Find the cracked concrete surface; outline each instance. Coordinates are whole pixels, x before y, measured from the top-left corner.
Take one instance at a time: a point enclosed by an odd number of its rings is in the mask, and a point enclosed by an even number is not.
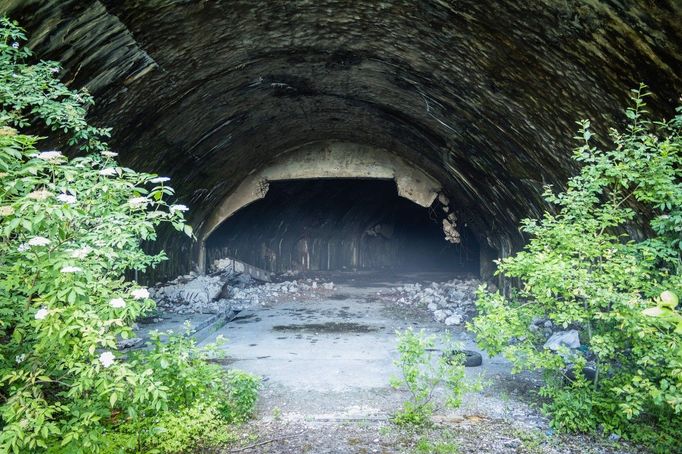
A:
[[[403,394],[389,387],[389,378],[398,373],[393,363],[397,356],[395,331],[412,327],[437,334],[448,331],[468,349],[478,349],[470,336],[461,327],[452,329],[434,321],[428,310],[420,308],[407,308],[376,297],[377,290],[416,281],[446,280],[452,277],[444,273],[413,274],[388,280],[377,279],[378,274],[348,275],[346,282],[337,282],[334,293],[317,300],[283,302],[243,312],[234,320],[204,339],[204,343],[212,342],[220,334],[230,341],[224,346],[228,351],[230,367],[246,370],[264,377],[265,387],[260,413],[266,416],[276,407],[283,409],[283,416],[290,419],[387,418],[399,407]],[[490,359],[484,354],[484,367],[467,369],[467,378],[472,381],[480,375],[510,378],[509,364],[501,358]],[[468,398],[463,407],[469,411],[494,417],[499,415],[496,409],[477,408]]]
[[[459,327],[449,327],[435,322],[427,309],[416,306],[400,306],[376,295],[377,291],[416,282],[446,281],[454,276],[443,273],[414,273],[390,277],[377,273],[334,273],[335,291],[314,300],[280,302],[242,313],[232,322],[208,336],[202,343],[212,342],[219,334],[229,339],[225,347],[229,354],[226,364],[260,375],[264,381],[256,418],[241,430],[258,437],[258,442],[245,452],[282,453],[411,453],[418,436],[398,429],[389,422],[390,415],[399,408],[407,394],[389,387],[389,377],[397,371],[392,362],[397,356],[395,330],[412,326],[434,334],[449,330],[466,348],[477,349],[471,335]],[[621,453],[638,451],[626,446],[610,446],[604,440],[575,436],[551,435],[547,421],[538,411],[533,394],[539,383],[539,377],[530,374],[510,375],[510,365],[502,358],[490,358],[483,352],[483,367],[467,368],[467,380],[477,380],[480,374],[487,383],[483,391],[466,394],[458,410],[439,409],[435,418],[436,427],[430,436],[440,437],[444,434],[453,439],[463,453],[576,453],[580,452]]]

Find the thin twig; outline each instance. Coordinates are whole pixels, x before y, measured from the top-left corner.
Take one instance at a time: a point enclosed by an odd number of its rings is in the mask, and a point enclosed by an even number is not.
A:
[[[239,449],[227,451],[229,453],[238,453],[242,452],[258,447],[278,441],[297,437],[303,434],[296,434],[294,435],[288,436],[271,439],[251,445]]]

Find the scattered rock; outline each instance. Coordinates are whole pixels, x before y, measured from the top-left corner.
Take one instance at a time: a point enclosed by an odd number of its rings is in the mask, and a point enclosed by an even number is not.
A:
[[[547,341],[543,347],[554,351],[559,351],[561,345],[570,349],[576,349],[580,347],[579,334],[577,330],[569,330],[567,331],[558,331],[553,334]]]
[[[403,305],[424,306],[432,313],[435,320],[450,326],[460,325],[475,314],[475,295],[480,282],[474,279],[454,279],[450,281],[439,283],[434,282],[427,285],[417,283],[409,284],[386,291],[377,292],[377,297],[396,302]]]
[[[201,275],[193,273],[179,277],[166,283],[158,284],[150,290],[150,294],[161,310],[181,314],[204,313],[220,313],[228,309],[241,310],[254,306],[270,304],[280,299],[296,300],[307,294],[334,290],[334,282],[324,283],[319,286],[317,281],[311,279],[303,280],[290,280],[274,283],[269,282],[265,283],[254,278],[247,272],[244,266],[236,267],[231,259],[216,260],[210,268],[216,271],[209,275]]]
[[[522,446],[523,446],[523,442],[519,439],[517,438],[516,438],[504,441],[503,445],[508,448],[513,449],[517,449]]]
[[[444,322],[448,316],[448,315],[445,311],[441,310],[436,310],[434,313],[434,317],[436,321],[440,322]]]
[[[143,342],[143,339],[138,337],[134,337],[136,338],[125,339],[118,341],[117,344],[118,349],[121,350],[135,347],[139,345]]]
[[[459,325],[462,321],[462,318],[460,314],[455,314],[450,316],[445,319],[444,323],[449,326],[455,325]]]

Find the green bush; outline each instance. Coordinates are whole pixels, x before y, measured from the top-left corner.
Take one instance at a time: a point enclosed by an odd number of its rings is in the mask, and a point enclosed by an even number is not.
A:
[[[142,250],[141,242],[155,240],[158,225],[169,224],[191,236],[191,230],[183,220],[184,205],[169,205],[165,199],[173,194],[164,177],[136,172],[118,165],[104,140],[110,131],[88,125],[84,118],[92,99],[85,91],[73,92],[57,80],[59,65],[53,62],[23,63],[32,54],[19,43],[26,39],[21,28],[4,18],[0,22],[0,252],[0,452],[97,452],[112,440],[128,440],[136,450],[149,441],[143,437],[162,420],[175,425],[200,408],[207,409],[211,420],[227,422],[218,405],[232,405],[230,418],[239,421],[255,398],[250,394],[242,400],[230,396],[230,380],[217,365],[209,365],[191,340],[172,336],[165,345],[156,337],[154,348],[127,360],[117,352],[117,341],[131,337],[134,320],[155,307],[146,289],[124,279],[126,271],[148,269],[165,258],[163,254],[149,255]],[[86,155],[70,159],[58,151],[42,151],[37,148],[42,139],[16,130],[41,125]],[[187,439],[196,440],[199,436],[187,425]]]
[[[435,440],[431,440],[428,438],[420,438],[415,445],[414,450],[415,454],[458,454],[460,451],[458,445],[453,441]]]
[[[589,121],[582,121],[578,138],[583,144],[574,151],[574,158],[582,164],[581,172],[569,180],[566,190],[556,195],[548,189],[545,197],[557,210],[543,214],[542,219],[524,221],[523,230],[532,236],[524,251],[499,262],[499,272],[510,278],[519,278],[521,285],[509,299],[480,289],[477,304],[480,313],[471,326],[483,347],[491,354],[503,353],[513,364],[515,370],[538,369],[546,372],[546,382],[541,394],[550,400],[545,408],[552,417],[552,424],[558,429],[589,432],[597,429],[646,442],[665,450],[682,448],[676,433],[682,432],[682,319],[677,309],[677,294],[682,288],[682,137],[682,107],[673,121],[652,122],[647,118],[644,86],[632,93],[633,106],[626,111],[628,123],[624,132],[610,131],[612,146],[602,149],[595,147]],[[553,351],[542,347],[546,339],[539,330],[528,330],[534,321],[548,319],[559,329],[578,329],[583,346],[578,350]],[[580,372],[586,364],[597,372],[594,380],[584,378]],[[577,371],[575,379],[566,375],[570,367]],[[644,228],[645,236],[632,234],[639,228]]]
[[[432,415],[437,406],[437,402],[434,398],[434,394],[440,385],[444,386],[446,394],[445,406],[456,408],[461,404],[461,396],[468,387],[463,381],[464,375],[464,366],[457,356],[440,355],[437,359],[432,353],[435,349],[436,336],[426,336],[423,330],[416,332],[410,328],[401,332],[397,332],[399,358],[393,363],[400,369],[400,377],[391,377],[391,385],[397,389],[405,389],[410,397],[403,403],[403,408],[393,416],[393,422],[399,425],[412,426],[426,426],[430,424]],[[449,337],[445,336],[441,339],[443,351],[455,351],[455,346]]]
[[[132,395],[127,405],[128,417],[117,420],[103,452],[119,453],[124,452],[150,452],[173,453],[202,448],[216,447],[234,440],[234,436],[228,425],[245,421],[253,414],[261,381],[251,374],[236,370],[224,371],[222,367],[207,361],[221,355],[216,343],[199,348],[193,338],[177,334],[152,332],[148,350],[132,353],[129,363],[134,370],[141,374],[147,374],[166,389],[166,400],[169,409],[162,411],[145,401],[138,403]]]
[[[217,408],[221,416],[227,421],[231,423],[239,423],[244,422],[253,416],[261,383],[259,378],[251,374],[238,370],[230,370],[226,372],[223,398],[218,403]]]
[[[225,421],[221,416],[215,406],[201,402],[197,402],[190,407],[175,411],[165,412],[155,419],[145,421],[146,432],[141,433],[136,425],[130,424],[119,427],[118,430],[106,436],[101,451],[106,454],[137,453],[181,453],[204,448],[212,448],[222,446],[237,441],[238,437],[225,426]]]
[[[187,333],[183,335],[169,333],[151,332],[147,350],[141,350],[131,354],[129,362],[134,369],[140,373],[150,370],[154,379],[165,386],[168,405],[173,408],[187,407],[197,400],[203,400],[224,399],[224,383],[226,374],[222,367],[206,361],[219,353],[215,350],[224,341],[219,337],[217,343],[200,348],[189,334],[189,327]]]

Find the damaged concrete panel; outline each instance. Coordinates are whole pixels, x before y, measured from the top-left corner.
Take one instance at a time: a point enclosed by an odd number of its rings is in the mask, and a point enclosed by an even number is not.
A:
[[[276,162],[249,176],[221,202],[210,216],[199,236],[203,242],[218,226],[240,209],[266,196],[269,182],[286,180],[356,178],[369,179],[393,179],[396,183],[399,195],[424,207],[430,207],[441,189],[441,185],[437,181],[415,166],[385,150],[358,144],[337,142],[326,142],[307,145],[277,158]]]

